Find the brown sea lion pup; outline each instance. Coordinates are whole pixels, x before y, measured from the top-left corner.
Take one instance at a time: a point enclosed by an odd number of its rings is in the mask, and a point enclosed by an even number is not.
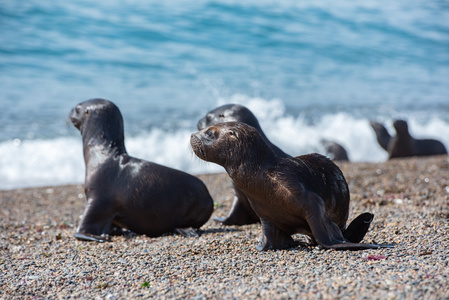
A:
[[[415,139],[410,135],[407,122],[403,120],[396,120],[393,124],[397,135],[392,138],[386,129],[382,124],[373,121],[369,122],[375,133],[380,146],[387,151],[389,155],[389,159],[403,157],[422,156],[426,156],[447,154],[447,151],[445,147],[440,141],[432,139]]]
[[[215,124],[226,122],[231,122],[236,121],[248,124],[257,129],[260,133],[262,137],[272,150],[280,157],[291,157],[269,141],[259,124],[258,120],[255,116],[249,109],[242,105],[234,104],[226,104],[210,111],[202,118],[198,121],[197,126],[198,130],[200,130]],[[226,217],[213,218],[224,225],[245,225],[260,222],[259,218],[251,207],[245,194],[233,183],[234,195],[233,203],[230,211]]]
[[[79,104],[71,110],[70,119],[74,126],[80,130],[82,136],[84,157],[86,169],[84,189],[88,203],[74,237],[81,240],[88,240],[101,242],[106,241],[113,228],[125,228],[133,232],[153,237],[159,236],[165,233],[176,232],[186,236],[197,236],[196,229],[202,226],[211,216],[213,209],[213,201],[205,185],[197,178],[180,171],[129,156],[126,151],[124,141],[124,128],[122,116],[117,106],[108,100],[98,99],[92,99]]]
[[[317,154],[305,155],[293,158],[283,158],[278,156],[267,144],[258,131],[254,127],[238,122],[230,122],[213,125],[196,133],[191,135],[191,145],[195,154],[203,160],[216,163],[224,167],[238,188],[242,190],[248,197],[251,206],[261,220],[263,233],[261,243],[256,249],[261,250],[290,248],[298,244],[292,239],[291,234],[299,233],[309,236],[312,244],[318,244],[325,248],[344,250],[350,249],[354,250],[384,247],[380,245],[365,244],[357,243],[363,238],[367,231],[373,215],[369,213],[365,213],[356,218],[356,222],[345,229],[349,211],[349,192],[347,184],[341,171],[333,162],[324,156]],[[365,220],[368,226],[363,226]]]
[[[201,130],[212,125],[225,122],[241,122],[249,125],[258,130],[262,137],[271,149],[280,157],[286,158],[291,156],[283,151],[275,145],[267,138],[254,114],[249,109],[242,105],[236,104],[226,104],[209,111],[205,116],[198,121],[197,126],[198,130]],[[224,225],[245,225],[260,222],[259,218],[251,207],[245,194],[233,183],[234,193],[234,200],[230,211],[226,217],[214,218],[216,220],[220,222]],[[348,161],[349,159],[346,151],[340,144],[326,140],[322,142],[332,159],[340,161]]]

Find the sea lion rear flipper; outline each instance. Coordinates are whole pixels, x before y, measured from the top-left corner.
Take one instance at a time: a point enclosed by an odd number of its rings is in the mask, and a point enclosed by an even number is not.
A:
[[[259,251],[263,251],[273,249],[286,249],[294,247],[298,245],[298,243],[294,241],[290,235],[284,232],[275,226],[269,221],[261,217],[262,228],[263,232],[261,242],[256,248]]]
[[[312,213],[307,220],[313,235],[317,243],[325,249],[346,250],[360,250],[367,249],[388,248],[395,247],[392,245],[380,245],[356,243],[348,242],[344,237],[339,227],[325,214],[320,214],[319,204],[321,199],[318,195],[312,193],[309,197],[315,197],[315,199],[308,199],[317,204],[315,207],[315,215]],[[363,220],[366,220],[370,217],[368,212],[355,219],[356,222],[354,226],[360,225]],[[353,231],[358,234],[363,231]],[[311,212],[314,210],[311,206]]]
[[[366,212],[360,215],[352,221],[343,233],[344,238],[353,243],[359,243],[363,238],[366,234],[373,219],[374,215],[370,213]]]
[[[339,241],[340,235],[343,239],[343,237],[340,230],[336,224],[329,220],[334,226],[328,226],[331,224],[327,223],[327,228],[332,228],[332,230],[328,232],[321,232],[319,237],[315,234],[313,228],[312,231],[316,240],[319,245],[326,249],[343,250],[359,250],[370,249],[387,248],[391,248],[395,246],[388,244],[384,245],[368,244],[358,243],[354,243],[343,240]],[[334,229],[340,231],[340,234],[333,232]],[[321,229],[320,232],[325,230]]]
[[[394,248],[394,244],[380,244],[382,245],[372,244],[355,243],[343,242],[345,243],[336,244],[329,247],[328,248],[328,249],[341,250],[359,250],[370,249],[389,248]]]
[[[222,218],[215,218],[213,219],[225,225],[245,225],[260,222],[259,218],[251,207],[247,198],[238,188],[234,186],[234,191],[235,195],[231,209],[229,213],[226,217]]]
[[[384,126],[378,122],[370,121],[370,124],[373,129],[375,132],[377,140],[379,144],[384,150],[388,151],[388,146],[392,138]]]
[[[179,234],[185,237],[197,237],[200,235],[197,232],[197,231],[190,227],[186,228],[176,228],[175,227],[174,232]]]

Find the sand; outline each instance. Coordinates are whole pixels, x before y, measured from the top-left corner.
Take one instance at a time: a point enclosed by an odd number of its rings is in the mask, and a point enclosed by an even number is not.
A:
[[[76,298],[81,299],[101,298],[105,299],[142,298],[252,298],[375,299],[449,299],[449,160],[447,156],[427,158],[400,159],[381,163],[339,163],[351,189],[351,210],[349,220],[366,211],[374,213],[375,219],[363,242],[372,243],[396,243],[395,248],[358,251],[323,250],[316,247],[301,247],[285,250],[258,252],[255,247],[259,241],[261,231],[260,224],[223,227],[211,219],[202,228],[199,238],[187,238],[177,235],[150,238],[145,236],[113,237],[112,243],[78,242],[73,236],[86,202],[82,185],[60,186],[0,191],[0,299]],[[198,175],[205,182],[216,204],[213,217],[226,215],[230,208],[233,196],[230,180],[226,174]]]

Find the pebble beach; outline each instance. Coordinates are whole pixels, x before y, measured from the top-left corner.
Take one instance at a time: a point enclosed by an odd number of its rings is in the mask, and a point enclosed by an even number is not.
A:
[[[254,299],[449,299],[449,160],[447,156],[424,158],[397,159],[380,163],[338,163],[345,176],[351,191],[351,207],[349,221],[365,211],[374,213],[375,217],[369,231],[362,242],[385,244],[394,243],[396,247],[358,251],[323,250],[318,247],[300,247],[284,250],[259,252],[255,249],[261,234],[260,224],[240,226],[222,226],[212,218],[226,215],[232,205],[233,193],[230,179],[225,173],[197,175],[207,186],[215,202],[215,209],[211,219],[201,228],[199,238],[187,238],[176,234],[153,238],[142,236],[113,236],[111,242],[101,243],[77,241],[73,236],[86,203],[82,185],[58,186],[0,191],[0,299],[123,299],[127,298]]]

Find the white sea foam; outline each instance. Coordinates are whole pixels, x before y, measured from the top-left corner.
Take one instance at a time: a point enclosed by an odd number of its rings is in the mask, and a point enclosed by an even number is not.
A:
[[[228,103],[239,103],[248,107],[258,118],[263,129],[270,140],[286,152],[293,156],[314,152],[323,153],[324,149],[319,141],[324,138],[338,142],[346,148],[351,161],[364,161],[371,162],[384,161],[387,157],[386,152],[380,148],[367,119],[358,118],[346,113],[327,114],[314,122],[307,121],[304,115],[293,116],[288,114],[281,100],[268,100],[237,95],[229,99],[221,99],[217,105]],[[44,140],[11,140],[0,143],[0,189],[7,189],[21,187],[83,183],[85,169],[82,154],[82,147],[81,138],[77,136]],[[159,128],[154,128],[147,133],[131,137],[126,137],[125,141],[127,149],[130,155],[195,174],[205,173],[224,172],[223,168],[215,164],[203,162],[194,155],[189,144],[190,135],[195,129],[182,128],[175,131],[165,131]],[[420,122],[415,118],[408,118],[409,126],[412,135],[417,138],[435,138],[441,140],[449,150],[449,136],[439,134],[449,132],[449,123],[439,118],[430,119],[424,123]],[[386,119],[385,124],[388,130],[392,133],[391,119]],[[192,124],[197,122],[193,119]]]

